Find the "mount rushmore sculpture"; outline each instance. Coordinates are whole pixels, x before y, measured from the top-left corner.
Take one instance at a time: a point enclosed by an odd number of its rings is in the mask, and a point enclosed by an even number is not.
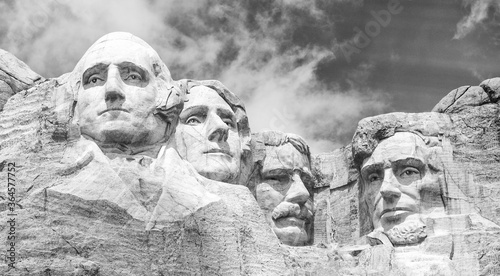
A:
[[[0,238],[7,242],[6,261],[0,265],[1,275],[162,275],[495,275],[500,273],[500,178],[498,171],[500,153],[499,78],[487,80],[479,86],[463,87],[449,93],[431,112],[383,114],[361,120],[349,145],[329,153],[311,154],[306,141],[298,135],[272,130],[252,133],[244,104],[233,91],[217,80],[172,79],[170,72],[156,51],[140,38],[128,33],[111,33],[100,38],[86,52],[71,72],[54,79],[43,79],[7,52],[0,52],[0,96],[2,107],[0,114],[0,173],[3,184],[8,182],[7,164],[15,164],[16,193],[7,194],[7,189],[0,190],[0,215],[5,222],[15,215],[16,228],[0,226]]]

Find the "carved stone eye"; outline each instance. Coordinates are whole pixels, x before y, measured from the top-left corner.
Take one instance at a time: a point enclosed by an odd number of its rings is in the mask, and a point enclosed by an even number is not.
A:
[[[89,84],[91,84],[91,86],[96,86],[101,84],[105,81],[97,74],[95,74],[91,76],[90,77],[87,82]]]
[[[418,169],[411,167],[407,167],[409,168],[405,168],[401,173],[400,176],[404,178],[405,177],[410,177],[418,175],[420,175],[420,171]]]
[[[197,117],[191,117],[186,120],[186,124],[191,125],[196,125],[201,123],[201,119],[200,121]]]
[[[379,181],[381,179],[379,175],[375,173],[373,173],[368,176],[368,180],[371,184],[371,182]]]

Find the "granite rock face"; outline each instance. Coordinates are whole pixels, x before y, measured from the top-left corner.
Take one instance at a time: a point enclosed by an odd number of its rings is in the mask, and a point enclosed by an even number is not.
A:
[[[27,65],[8,52],[0,49],[0,112],[5,104],[9,97],[21,91],[29,88],[35,84],[35,82],[40,82],[44,80],[41,76],[32,71]]]
[[[54,141],[53,132],[58,128],[51,95],[60,85],[55,79],[38,85],[34,89],[16,94],[11,98],[0,116],[3,138],[0,145],[2,160],[1,181],[7,184],[7,163],[16,162],[15,176],[16,184],[14,213],[17,224],[15,229],[17,258],[16,269],[10,269],[5,262],[0,265],[1,275],[163,275],[170,274],[183,275],[204,274],[279,275],[293,271],[287,248],[280,245],[265,221],[263,214],[247,187],[212,181],[197,176],[202,182],[191,183],[202,186],[180,191],[173,189],[167,191],[176,204],[164,206],[167,212],[151,226],[136,213],[120,206],[116,196],[123,197],[124,193],[110,194],[107,200],[105,194],[113,191],[100,190],[101,198],[84,197],[74,188],[84,189],[93,183],[111,186],[120,184],[121,180],[89,174],[98,160],[97,156],[89,162],[84,160],[72,170],[68,170],[63,158],[75,143],[71,141]],[[179,211],[168,213],[175,207],[189,206],[192,202],[194,191],[203,191],[205,201],[179,216]],[[9,213],[7,189],[3,189],[0,216],[5,222],[10,218]],[[2,223],[0,230],[0,239],[7,241],[9,226]],[[71,189],[62,189],[73,183],[80,184]],[[174,174],[185,166],[174,170]]]
[[[168,69],[149,45],[135,36],[125,33],[113,33],[103,37],[92,46],[71,73],[39,84],[31,89],[19,92],[11,97],[0,115],[2,139],[0,143],[1,182],[10,183],[11,189],[1,191],[0,216],[11,223],[0,226],[0,239],[7,241],[9,261],[0,264],[0,274],[5,275],[226,275],[277,275],[299,271],[287,248],[281,245],[266,221],[263,213],[247,187],[222,182],[202,177],[190,162],[181,158],[176,149],[167,143],[175,130],[183,104],[185,93],[170,77]],[[226,135],[220,126],[216,136],[223,142]]]
[[[0,234],[6,261],[0,264],[0,275],[500,275],[500,108],[500,78],[486,80],[477,86],[464,86],[451,91],[434,107],[433,112],[384,114],[361,120],[350,144],[331,152],[311,155],[306,141],[294,134],[275,132],[251,134],[243,103],[218,81],[172,81],[167,67],[147,43],[130,34],[116,33],[101,38],[85,56],[104,58],[106,63],[79,62],[73,71],[56,79],[44,80],[8,53],[0,51],[0,95],[6,102],[0,113],[0,181],[6,186],[0,190],[0,221]],[[185,138],[197,131],[197,143]],[[127,124],[139,118],[143,124]]]
[[[391,275],[497,275],[500,270],[498,262],[488,257],[486,262],[481,256],[498,256],[498,245],[496,241],[499,237],[500,178],[498,172],[498,167],[500,160],[500,116],[498,102],[498,78],[483,81],[479,86],[465,86],[452,91],[439,102],[434,109],[435,113],[421,113],[415,114],[397,113],[387,114],[365,119],[360,122],[352,144],[331,153],[324,153],[314,156],[313,168],[322,187],[316,189],[315,198],[315,222],[322,225],[315,225],[315,239],[320,242],[338,244],[337,252],[347,252],[354,257],[356,265],[348,271],[354,275],[363,275],[369,273]],[[370,221],[365,218],[370,215],[360,198],[362,190],[357,167],[369,156],[381,141],[406,129],[424,136],[434,136],[433,140],[440,140],[442,145],[440,156],[445,168],[441,178],[448,190],[443,199],[448,198],[449,208],[445,214],[427,220],[427,238],[420,244],[403,247],[399,247],[373,255],[373,250],[379,245],[362,250],[351,245],[356,244],[373,244],[374,240],[365,235],[374,229]],[[356,234],[350,236],[345,234],[341,240],[334,237],[343,231]],[[356,156],[345,148],[355,148]],[[334,183],[337,178],[343,179],[338,184]],[[376,238],[374,243],[384,243]],[[356,202],[350,205],[345,202]]]

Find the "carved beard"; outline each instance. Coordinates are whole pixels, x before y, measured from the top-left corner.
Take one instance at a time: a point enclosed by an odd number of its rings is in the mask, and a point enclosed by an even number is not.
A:
[[[406,221],[401,224],[395,226],[388,231],[385,232],[391,242],[395,245],[407,245],[419,243],[423,241],[427,237],[426,230],[426,226],[424,222],[419,218],[414,220]]]

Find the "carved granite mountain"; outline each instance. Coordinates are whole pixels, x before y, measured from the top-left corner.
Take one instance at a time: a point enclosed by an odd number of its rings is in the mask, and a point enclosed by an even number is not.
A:
[[[1,51],[0,84],[6,103],[0,114],[0,182],[7,187],[9,163],[15,163],[15,194],[8,195],[6,188],[0,189],[0,220],[5,222],[15,216],[15,230],[5,223],[0,224],[0,238],[7,246],[8,237],[15,233],[16,268],[10,268],[6,261],[0,264],[0,275],[500,275],[500,269],[500,140],[500,78],[485,80],[478,86],[466,86],[452,91],[439,102],[431,113],[391,113],[362,119],[351,144],[332,152],[313,155],[310,159],[311,169],[315,179],[307,191],[314,202],[311,245],[298,247],[283,245],[273,231],[254,196],[247,187],[210,180],[202,176],[172,148],[163,148],[158,156],[152,157],[130,154],[112,156],[98,144],[81,137],[77,125],[72,123],[75,104],[73,91],[69,83],[77,84],[80,76],[65,75],[45,81],[10,55]],[[410,210],[396,206],[379,217],[389,216],[395,224],[382,230],[376,223],[379,218],[369,197],[378,193],[387,195],[386,204],[398,196],[398,191],[382,192],[388,184],[379,181],[399,170],[398,177],[426,192],[414,204],[422,206],[410,212],[423,214],[409,224],[403,224],[400,215]],[[425,156],[423,164],[415,164],[416,155],[408,160],[377,160],[390,157],[401,145],[410,145]],[[9,210],[9,198],[15,198],[14,211]],[[254,157],[264,158],[264,152],[254,152]],[[399,167],[408,161],[415,166]],[[381,170],[369,171],[370,165]],[[423,179],[417,179],[416,168]],[[395,188],[401,186],[392,179]],[[413,152],[399,148],[402,153]]]
[[[500,208],[500,177],[498,170],[500,159],[500,116],[498,102],[500,77],[484,81],[478,86],[467,86],[453,90],[438,103],[434,109],[435,113],[420,113],[414,114],[398,113],[386,114],[361,120],[353,144],[330,153],[324,153],[314,156],[314,165],[321,188],[317,189],[315,195],[315,242],[337,245],[338,256],[337,261],[339,267],[349,267],[349,256],[354,258],[356,264],[346,270],[354,275],[365,275],[362,273],[381,273],[387,275],[497,275],[500,271],[500,247],[499,240]],[[361,237],[369,232],[372,226],[370,221],[366,219],[368,212],[360,198],[359,175],[351,151],[354,146],[359,154],[361,148],[370,153],[380,141],[405,129],[415,131],[424,135],[435,133],[437,138],[449,141],[443,152],[448,154],[447,161],[442,179],[451,192],[442,198],[454,201],[447,213],[451,214],[438,219],[432,219],[427,227],[429,237],[420,245],[400,248],[385,245],[381,245],[365,248],[352,244],[363,243]],[[433,233],[442,233],[433,238]],[[450,231],[451,235],[443,234]]]
[[[247,187],[205,180],[186,190],[166,190],[164,196],[172,196],[165,207],[164,217],[153,225],[138,218],[137,214],[115,203],[121,201],[107,200],[105,195],[126,197],[116,191],[96,190],[103,196],[93,198],[87,193],[88,198],[78,196],[78,182],[81,189],[91,188],[88,183],[112,185],[119,185],[120,180],[84,172],[87,168],[92,169],[93,163],[85,158],[77,162],[73,170],[64,165],[63,156],[75,142],[64,140],[55,141],[53,134],[57,128],[52,95],[60,85],[57,80],[50,80],[11,97],[0,115],[1,132],[0,151],[2,161],[1,182],[7,184],[7,161],[16,163],[16,168],[16,242],[17,260],[15,269],[9,270],[6,263],[0,264],[0,274],[5,275],[123,275],[157,275],[174,274],[178,275],[209,274],[280,275],[284,271],[293,270],[285,265],[295,262],[288,257],[287,248],[281,246],[264,219],[263,214]],[[193,195],[205,192],[202,204],[183,213],[173,209],[192,205]],[[8,216],[6,188],[1,190],[0,217],[7,222]],[[175,161],[171,172],[186,174],[184,180],[191,181],[198,177],[193,171],[188,172]],[[6,241],[9,229],[2,223],[0,230],[0,239]],[[149,209],[145,202],[141,207]],[[73,186],[70,190],[63,187]],[[173,182],[178,186],[182,182]]]
[[[18,59],[10,53],[1,49],[0,50],[0,111],[2,110],[8,98],[13,95],[20,91],[25,90],[33,86],[35,82],[43,81],[43,78],[39,75],[31,70],[26,64]]]

